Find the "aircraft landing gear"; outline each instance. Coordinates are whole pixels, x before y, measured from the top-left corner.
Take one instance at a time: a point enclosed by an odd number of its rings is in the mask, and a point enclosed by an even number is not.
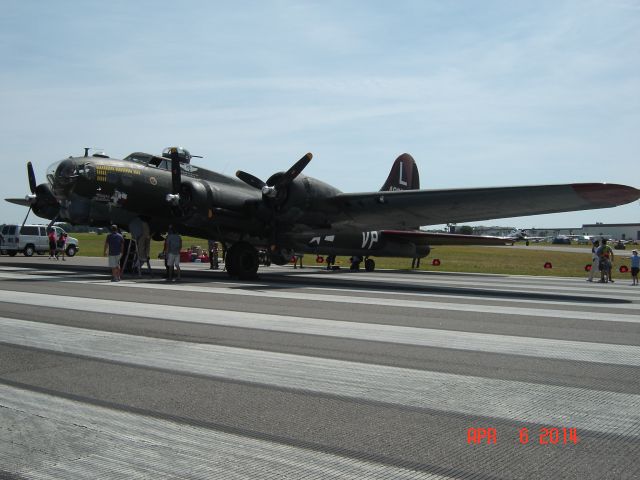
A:
[[[371,272],[375,270],[375,262],[373,259],[367,258],[364,263],[365,269],[367,272]]]
[[[225,262],[227,273],[232,277],[242,280],[256,279],[259,264],[258,253],[253,246],[246,242],[235,242],[227,251]]]

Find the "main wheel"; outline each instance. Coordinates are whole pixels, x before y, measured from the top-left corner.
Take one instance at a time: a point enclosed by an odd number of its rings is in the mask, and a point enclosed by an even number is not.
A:
[[[230,276],[238,278],[242,280],[247,280],[256,278],[259,265],[258,252],[253,246],[246,242],[237,242],[229,248],[225,261],[227,271]]]
[[[367,272],[371,272],[375,270],[375,261],[372,259],[366,259],[365,262],[365,269]]]

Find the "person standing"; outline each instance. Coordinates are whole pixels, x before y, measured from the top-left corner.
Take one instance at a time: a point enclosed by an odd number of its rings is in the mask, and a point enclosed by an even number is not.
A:
[[[613,266],[614,255],[613,251],[609,245],[607,245],[607,240],[603,238],[600,246],[597,251],[597,253],[599,260],[599,265],[601,276],[600,283],[606,283],[610,282],[614,283],[611,277]]]
[[[631,267],[632,285],[638,285],[638,274],[640,270],[640,256],[638,256],[638,250],[632,250],[631,263]]]
[[[56,235],[55,231],[51,226],[49,229],[48,235],[50,259],[54,258],[56,253]]]
[[[167,280],[168,282],[174,281],[173,277],[175,268],[176,274],[176,281],[179,281],[181,277],[180,266],[180,251],[182,248],[182,238],[178,233],[174,231],[173,227],[170,225],[168,229],[168,234],[165,241],[165,249],[164,253],[167,260],[167,265],[169,269]]]
[[[599,264],[600,264],[600,260],[597,252],[599,248],[600,243],[597,239],[593,244],[592,249],[592,262],[587,281],[592,282],[595,275],[600,273]]]
[[[208,241],[209,258],[210,262],[210,268],[215,270],[219,269],[218,248],[218,244],[214,240],[210,239]]]
[[[112,273],[111,282],[119,282],[121,278],[120,259],[123,253],[124,248],[124,238],[118,231],[118,227],[115,225],[111,225],[111,232],[106,238],[104,246],[104,255],[108,255],[108,264]]]
[[[65,250],[67,238],[67,234],[65,233],[61,233],[56,242],[56,257],[57,259],[60,255],[61,256],[63,261],[65,261]]]

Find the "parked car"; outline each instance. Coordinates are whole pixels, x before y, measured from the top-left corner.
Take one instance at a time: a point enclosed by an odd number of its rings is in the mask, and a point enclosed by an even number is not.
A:
[[[557,236],[559,237],[554,237],[552,240],[552,244],[571,244],[571,239],[570,237],[562,236]]]
[[[30,258],[34,253],[41,254],[49,252],[49,244],[46,225],[29,225],[7,224],[2,226],[1,234],[3,239],[1,247],[2,252],[14,257],[19,252]],[[79,250],[78,240],[72,236],[67,236],[65,251],[68,257],[73,257]],[[56,232],[57,239],[62,233],[66,233],[61,227],[55,226],[51,226]]]

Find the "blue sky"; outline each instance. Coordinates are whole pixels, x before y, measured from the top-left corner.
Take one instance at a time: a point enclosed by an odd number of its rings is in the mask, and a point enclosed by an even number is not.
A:
[[[109,155],[120,158],[135,150],[160,153],[165,146],[181,145],[204,158],[197,163],[231,175],[239,168],[263,178],[290,165],[309,150],[315,157],[304,173],[328,182],[347,192],[378,190],[397,155],[409,151],[418,162],[423,189],[603,181],[640,186],[637,157],[640,147],[640,2],[628,0],[594,1],[485,2],[373,1],[180,1],[56,1],[4,0],[0,22],[0,73],[2,197],[23,197],[27,192],[26,161],[33,161],[39,182],[49,164],[90,146],[103,148]],[[527,227],[578,226],[587,222],[640,222],[640,205],[636,203],[612,209],[482,222]],[[21,221],[27,209],[0,202],[0,222]]]

